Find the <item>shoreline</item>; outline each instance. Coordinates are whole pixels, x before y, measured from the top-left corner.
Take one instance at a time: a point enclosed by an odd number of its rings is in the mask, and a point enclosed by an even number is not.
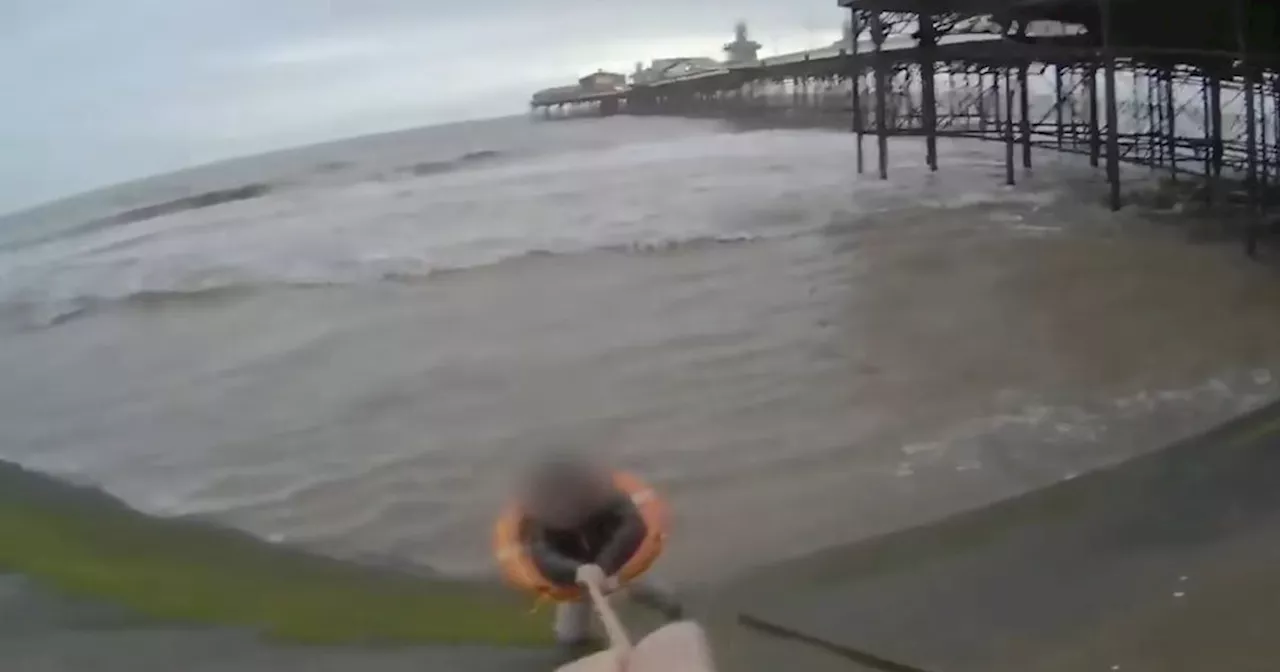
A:
[[[928,616],[909,593],[965,558],[987,558],[976,565],[998,567],[1005,581],[1033,581],[1024,589],[1038,589],[1062,580],[1042,572],[1057,569],[1035,555],[1039,546],[1068,555],[1093,546],[1076,543],[1074,535],[1092,533],[1116,520],[1143,528],[1154,520],[1149,508],[1174,496],[1187,500],[1185,487],[1206,488],[1213,492],[1257,491],[1238,482],[1248,474],[1256,479],[1270,474],[1267,465],[1249,462],[1280,442],[1280,402],[1272,402],[1202,433],[1147,454],[1051,486],[929,523],[778,563],[693,593],[693,613],[708,629],[723,670],[763,670],[772,661],[803,661],[806,670],[849,669],[850,662],[872,669],[953,669],[922,666],[894,657],[914,648],[947,647],[947,638],[910,622]],[[237,649],[305,660],[298,669],[330,657],[374,660],[370,669],[397,669],[438,656],[479,669],[546,666],[549,653],[543,646],[549,624],[521,612],[514,592],[498,597],[495,585],[473,584],[465,588],[466,599],[493,599],[518,621],[488,613],[478,619],[497,636],[487,643],[475,636],[439,641],[410,631],[386,638],[369,629],[369,623],[387,623],[368,610],[373,603],[344,589],[344,606],[308,600],[308,606],[336,616],[338,622],[361,622],[357,636],[341,627],[321,633],[285,630],[275,637],[249,623],[221,623],[198,618],[173,620],[165,615],[87,600],[82,608],[112,616],[87,618],[89,630],[99,628],[102,647],[124,636],[169,641],[177,622],[184,637],[233,638]],[[954,669],[1069,670],[1071,662],[1104,649],[1135,663],[1159,633],[1214,627],[1202,614],[1135,605],[1128,617],[1091,620],[1089,630],[1053,632],[1017,650],[1017,667],[958,667]],[[411,593],[442,583],[386,567],[371,567],[299,552],[201,522],[153,519],[131,511],[128,516],[145,518],[158,535],[172,535],[189,552],[191,539],[212,539],[245,553],[245,543],[282,560],[279,568],[288,573],[319,571],[327,584],[336,576],[356,575]],[[2,466],[0,476],[4,483],[0,521],[11,526],[15,501],[69,511],[101,513],[100,506],[124,506],[94,490],[63,484],[49,477]],[[1213,605],[1227,599],[1236,609],[1267,609],[1241,601],[1263,593],[1257,587],[1268,575],[1257,570],[1257,555],[1217,557],[1208,552],[1186,560],[1187,566],[1197,563],[1193,575],[1198,604]],[[879,641],[869,640],[862,646],[845,645],[838,636],[852,628],[832,625],[829,633],[807,631],[803,626],[806,610],[873,609],[891,654],[882,653]],[[941,593],[930,598],[931,610],[948,613],[973,608],[971,600],[958,605]],[[628,618],[639,633],[659,625],[653,615],[634,611]],[[841,613],[820,618],[827,622],[866,627],[867,621]],[[1241,548],[1278,549],[1280,542],[1252,535]],[[1260,513],[1280,515],[1280,498],[1262,496]],[[85,618],[79,616],[74,627],[49,633],[82,636]],[[1231,504],[1200,497],[1188,504],[1218,509]],[[380,604],[403,619],[411,614],[393,600]],[[84,531],[89,539],[110,544],[100,529]],[[1179,510],[1181,519],[1203,522],[1206,516]],[[1009,600],[992,596],[992,603],[978,611],[998,609]],[[80,602],[75,590],[51,600]],[[865,601],[837,599],[863,590]],[[1091,573],[1106,576],[1109,570],[1094,562]],[[200,552],[232,558],[206,545]],[[1214,636],[1229,637],[1229,628],[1217,627]],[[982,573],[968,560],[957,566]],[[137,548],[139,528],[127,540]],[[886,591],[889,598],[872,599],[878,589]],[[48,592],[45,583],[37,580],[38,593]],[[1237,651],[1237,660],[1244,660],[1249,651]],[[1178,642],[1170,642],[1165,651],[1178,649]],[[356,649],[331,644],[363,644]],[[380,667],[383,657],[396,662]],[[1007,552],[1010,545],[1027,551]],[[1026,564],[1029,557],[1044,567]]]

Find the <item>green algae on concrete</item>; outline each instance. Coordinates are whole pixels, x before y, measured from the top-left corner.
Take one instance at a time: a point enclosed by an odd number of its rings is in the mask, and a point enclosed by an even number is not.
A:
[[[494,586],[436,579],[346,563],[268,544],[248,535],[201,522],[152,518],[99,491],[75,486],[0,461],[0,570],[26,575],[67,594],[112,602],[161,620],[246,627],[273,637],[311,643],[472,643],[521,646],[548,644],[550,633],[546,613],[530,614],[530,601]]]

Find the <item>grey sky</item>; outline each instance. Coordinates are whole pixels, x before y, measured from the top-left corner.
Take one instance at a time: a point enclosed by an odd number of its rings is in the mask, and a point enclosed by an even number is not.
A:
[[[0,3],[0,164],[0,213],[102,185],[218,159],[358,134],[522,111],[531,90],[565,82],[597,67],[626,68],[636,61],[672,55],[714,55],[731,34],[734,20],[745,19],[769,53],[825,44],[838,35],[842,15],[834,0],[702,0],[656,0],[636,4],[613,0],[490,0],[486,2],[405,0],[6,0]]]

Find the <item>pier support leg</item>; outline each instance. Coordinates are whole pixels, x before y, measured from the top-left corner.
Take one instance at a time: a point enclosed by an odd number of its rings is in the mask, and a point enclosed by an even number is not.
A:
[[[865,119],[864,102],[859,92],[862,88],[864,78],[861,69],[861,63],[859,63],[858,77],[854,82],[855,95],[858,99],[855,105],[854,120],[856,127],[856,150],[857,172],[861,175],[864,171],[865,160],[864,153]]]
[[[1273,76],[1272,81],[1272,108],[1273,112],[1272,116],[1274,133],[1273,134],[1272,153],[1276,161],[1275,165],[1277,178],[1280,179],[1280,76]],[[1264,200],[1269,200],[1269,194],[1264,194]]]
[[[937,155],[937,108],[935,84],[936,80],[935,64],[936,50],[936,37],[934,19],[932,14],[922,14],[920,18],[919,43],[920,48],[922,77],[922,120],[926,142],[926,162],[932,172],[938,170]]]
[[[1018,70],[1019,102],[1020,116],[1019,120],[1022,145],[1022,163],[1024,169],[1030,169],[1032,165],[1032,150],[1031,123],[1029,107],[1028,62],[1024,60],[1019,63]],[[1025,24],[1022,29],[1025,35]]]
[[[1059,65],[1054,65],[1054,72],[1055,94],[1054,96],[1056,129],[1056,144],[1059,151],[1063,150],[1064,144],[1064,117],[1063,106],[1067,103],[1063,98],[1063,88],[1062,67]]]
[[[852,93],[852,118],[853,130],[856,136],[856,168],[858,174],[862,174],[864,170],[864,151],[863,147],[864,125],[861,89],[863,68],[859,52],[859,40],[861,32],[861,18],[859,10],[851,7],[851,16],[850,20],[852,40],[849,62]]]
[[[1006,150],[1006,183],[1011,186],[1015,184],[1014,161],[1014,148],[1015,142],[1013,124],[1013,118],[1014,96],[1009,68],[1005,67],[1003,74],[1005,91],[1004,107],[1005,111],[1003,128]],[[997,73],[997,77],[1002,76]]]
[[[1089,65],[1088,79],[1089,93],[1090,161],[1090,165],[1096,168],[1099,164],[1101,145],[1097,76],[1097,66],[1095,62]]]
[[[1145,70],[1142,74],[1143,81],[1147,83],[1147,146],[1152,158],[1152,170],[1158,165],[1165,165],[1165,143],[1159,140],[1164,134],[1164,126],[1160,119],[1160,105],[1156,105],[1157,89],[1152,83],[1156,81],[1151,76],[1151,70]]]
[[[1270,149],[1268,145],[1268,125],[1266,84],[1265,76],[1258,84],[1259,88],[1259,117],[1258,121],[1259,137],[1259,148],[1258,153],[1259,159],[1259,208],[1265,211],[1267,207],[1267,196],[1269,189],[1270,168],[1269,163]]]
[[[1107,124],[1107,175],[1110,188],[1110,206],[1113,211],[1120,210],[1119,143],[1118,110],[1116,92],[1116,66],[1115,59],[1110,47],[1111,39],[1111,0],[1103,0],[1102,23],[1103,54],[1105,71],[1106,108]]]
[[[1246,188],[1251,207],[1257,207],[1258,195],[1258,146],[1256,93],[1257,89],[1256,72],[1246,61],[1245,68],[1245,74],[1246,142],[1247,163],[1246,168]]]
[[[1256,96],[1258,87],[1257,72],[1253,66],[1249,57],[1249,47],[1247,39],[1246,10],[1245,0],[1233,0],[1233,10],[1240,64],[1244,72],[1244,88],[1246,115],[1246,188],[1249,208],[1255,213],[1248,224],[1245,236],[1245,252],[1250,256],[1256,255],[1258,243],[1262,233],[1262,221],[1256,214],[1260,209],[1260,194],[1258,182],[1258,146]]]
[[[1110,192],[1109,204],[1113,211],[1120,210],[1119,140],[1118,117],[1118,108],[1116,95],[1115,62],[1109,53],[1107,56],[1105,81],[1106,97],[1107,135],[1107,162],[1106,169]]]
[[[1250,208],[1257,209],[1259,200],[1258,179],[1258,148],[1256,94],[1258,89],[1257,72],[1249,59],[1249,47],[1247,39],[1246,11],[1245,0],[1233,0],[1233,10],[1238,49],[1240,53],[1240,65],[1244,72],[1244,86],[1246,121],[1246,189]]]
[[[1138,72],[1131,72],[1130,77],[1132,85],[1130,98],[1133,117],[1133,143],[1131,151],[1138,161],[1142,161],[1141,150],[1143,149],[1141,145],[1144,125],[1141,114],[1142,104],[1140,97],[1140,90],[1139,76]]]
[[[1004,89],[1003,76],[999,67],[992,67],[989,108],[991,116],[990,122],[991,130],[994,139],[1003,141],[1004,135]]]
[[[888,175],[887,118],[887,106],[886,95],[887,77],[885,72],[887,64],[883,52],[883,44],[885,37],[881,14],[878,10],[870,13],[870,28],[875,50],[874,69],[876,104],[876,113],[879,173],[880,179],[887,179]]]
[[[1204,191],[1204,196],[1206,204],[1212,204],[1214,199],[1213,170],[1213,114],[1211,110],[1211,98],[1209,82],[1210,74],[1206,71],[1201,71],[1204,78],[1201,92],[1203,112],[1202,117],[1205,121],[1203,125],[1204,137],[1203,172],[1206,182],[1206,187]]]
[[[1221,80],[1217,72],[1211,72],[1209,76],[1208,89],[1209,104],[1211,161],[1209,174],[1210,178],[1210,193],[1215,196],[1219,189],[1224,154],[1221,97]]]
[[[1178,172],[1177,155],[1176,113],[1172,72],[1168,67],[1161,71],[1165,94],[1165,115],[1167,123],[1165,125],[1167,150],[1171,179],[1176,181]]]
[[[987,105],[988,97],[985,74],[980,71],[977,74],[977,101],[978,131],[980,135],[985,135],[987,128]]]
[[[956,110],[955,106],[957,85],[954,70],[949,68],[947,74],[948,84],[947,93],[948,117],[954,119],[956,115]]]

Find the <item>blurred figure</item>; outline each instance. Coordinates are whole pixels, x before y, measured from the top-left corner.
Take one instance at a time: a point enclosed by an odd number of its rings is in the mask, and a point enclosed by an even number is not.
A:
[[[560,452],[543,459],[530,470],[523,486],[522,499],[526,514],[526,537],[531,561],[547,579],[558,586],[571,587],[584,583],[589,577],[599,581],[607,594],[620,588],[619,572],[639,550],[647,534],[647,525],[632,498],[615,486],[611,473],[576,453]],[[588,599],[558,603],[554,627],[557,641],[568,648],[588,644],[591,609]],[[629,595],[638,602],[662,612],[669,620],[682,618],[682,607],[668,594],[644,583],[632,582],[627,587]]]

